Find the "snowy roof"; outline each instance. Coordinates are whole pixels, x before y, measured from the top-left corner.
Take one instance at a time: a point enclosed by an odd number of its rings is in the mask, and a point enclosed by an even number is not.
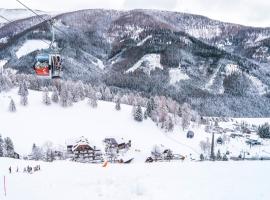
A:
[[[127,143],[128,141],[129,140],[124,140],[124,138],[120,137],[106,137],[105,140],[110,140],[114,143],[115,142],[118,144]]]

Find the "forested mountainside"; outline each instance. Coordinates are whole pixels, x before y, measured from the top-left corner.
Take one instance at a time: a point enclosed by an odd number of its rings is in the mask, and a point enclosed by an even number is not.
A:
[[[244,116],[270,116],[269,101],[268,89],[270,85],[270,28],[256,28],[216,21],[202,16],[173,12],[150,10],[140,10],[122,11],[95,9],[91,10],[85,10],[51,16],[45,13],[41,16],[46,19],[56,18],[56,26],[63,31],[56,31],[56,39],[63,55],[64,79],[81,80],[85,82],[138,91],[147,96],[162,95],[169,96],[181,103],[187,102],[202,115],[239,117]],[[19,73],[33,73],[32,66],[34,62],[35,55],[40,52],[37,44],[41,44],[43,40],[50,40],[51,36],[49,25],[37,17],[26,16],[29,18],[18,19],[11,23],[1,24],[0,33],[0,60],[6,60],[4,68],[13,68]],[[31,41],[35,41],[35,47],[31,52],[24,47]],[[18,56],[18,51],[24,52]]]

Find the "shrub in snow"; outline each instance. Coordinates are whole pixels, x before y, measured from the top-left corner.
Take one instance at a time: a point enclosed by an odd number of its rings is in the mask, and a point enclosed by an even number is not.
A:
[[[258,131],[258,135],[262,138],[270,138],[270,127],[268,123],[264,123],[266,124],[259,126]]]
[[[13,99],[11,99],[9,106],[9,111],[12,112],[16,112],[16,108],[15,103]]]

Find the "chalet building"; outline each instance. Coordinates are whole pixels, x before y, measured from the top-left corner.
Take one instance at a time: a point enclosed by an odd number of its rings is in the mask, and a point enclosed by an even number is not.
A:
[[[72,144],[67,144],[67,152],[70,156],[72,158],[76,161],[90,161],[88,162],[102,161],[102,155],[101,150],[97,149],[96,146],[91,145],[87,139],[83,137],[81,137],[81,138],[77,140]]]
[[[130,148],[131,146],[131,141],[130,139],[127,143],[123,138],[105,138],[103,141],[106,145],[107,146],[111,148],[116,148],[117,150],[121,150]]]

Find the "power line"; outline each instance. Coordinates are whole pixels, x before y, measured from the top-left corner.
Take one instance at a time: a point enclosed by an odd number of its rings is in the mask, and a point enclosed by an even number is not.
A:
[[[49,19],[46,19],[40,15],[32,9],[25,4],[20,1],[21,0],[16,0],[16,1],[27,9],[31,12],[38,16],[39,18],[45,22],[53,20],[51,19],[53,18]],[[52,26],[54,26],[54,28],[58,30],[60,32],[66,35],[67,37],[68,35],[60,29],[55,26],[51,23]]]

